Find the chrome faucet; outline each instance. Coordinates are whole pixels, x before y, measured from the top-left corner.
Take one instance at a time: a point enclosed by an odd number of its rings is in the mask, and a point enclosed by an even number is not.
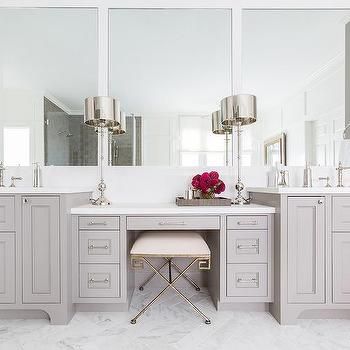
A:
[[[350,168],[350,167],[343,167],[342,163],[339,160],[338,167],[336,169],[338,173],[337,178],[338,176],[338,182],[337,187],[344,187],[343,182],[343,170],[349,170]]]
[[[0,187],[4,187],[4,171],[7,169],[4,166],[2,160],[0,163]]]
[[[16,187],[15,182],[17,180],[21,180],[24,178],[20,177],[16,177],[12,176],[11,179],[11,183],[10,187]]]
[[[326,182],[325,188],[326,187],[328,188],[333,186],[330,185],[330,177],[328,176],[326,177],[321,177],[317,178],[321,181],[321,180],[325,180]]]

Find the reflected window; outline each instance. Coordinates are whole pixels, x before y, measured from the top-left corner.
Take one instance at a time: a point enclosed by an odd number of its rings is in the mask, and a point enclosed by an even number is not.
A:
[[[211,132],[211,118],[208,116],[179,116],[179,133],[181,142],[179,151],[180,155],[180,166],[225,166],[225,151],[226,143],[224,135],[216,135]],[[227,145],[230,149],[231,142],[230,140]]]
[[[30,127],[6,127],[3,129],[3,133],[4,163],[8,166],[15,166],[19,165],[24,166],[30,166]]]

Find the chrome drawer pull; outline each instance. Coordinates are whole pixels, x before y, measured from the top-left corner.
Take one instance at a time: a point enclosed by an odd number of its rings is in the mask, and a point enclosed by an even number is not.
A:
[[[109,279],[107,278],[106,278],[103,280],[96,280],[92,278],[88,280],[90,281],[89,282],[90,284],[95,283],[109,283]]]
[[[238,246],[237,244],[237,249],[255,249],[259,247],[259,245],[258,244],[254,244],[250,245],[239,244]]]
[[[163,226],[184,226],[187,224],[184,222],[159,222],[158,225]]]
[[[237,224],[240,225],[256,225],[259,223],[256,221],[238,221]]]
[[[89,245],[88,248],[88,249],[92,250],[93,249],[109,249],[109,246],[108,245],[102,246]]]
[[[257,279],[256,278],[248,279],[237,278],[237,282],[240,283],[257,283]]]
[[[108,224],[105,222],[96,222],[92,221],[88,223],[88,225],[93,226],[98,226],[100,225],[105,226]]]

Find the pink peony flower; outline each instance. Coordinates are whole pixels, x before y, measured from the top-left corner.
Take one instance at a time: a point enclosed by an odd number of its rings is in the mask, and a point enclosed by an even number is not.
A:
[[[195,175],[192,179],[192,187],[199,190],[203,193],[214,193],[219,194],[225,190],[225,185],[219,178],[219,174],[215,171],[211,171],[210,173],[206,172],[200,175],[200,174]]]
[[[218,172],[214,171],[211,171],[209,174],[209,176],[213,179],[219,179],[219,175]]]

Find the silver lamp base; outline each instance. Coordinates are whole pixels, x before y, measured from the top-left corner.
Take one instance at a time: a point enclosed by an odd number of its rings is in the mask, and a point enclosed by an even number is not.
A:
[[[96,199],[90,199],[92,205],[101,206],[107,206],[111,204],[111,203],[104,195],[104,193],[106,189],[106,185],[102,179],[98,186],[98,191],[100,192],[100,196]]]
[[[235,186],[235,188],[237,191],[237,195],[235,199],[233,200],[232,204],[237,205],[243,205],[250,204],[251,199],[249,198],[245,198],[242,196],[242,192],[244,189],[244,184],[239,180]]]

